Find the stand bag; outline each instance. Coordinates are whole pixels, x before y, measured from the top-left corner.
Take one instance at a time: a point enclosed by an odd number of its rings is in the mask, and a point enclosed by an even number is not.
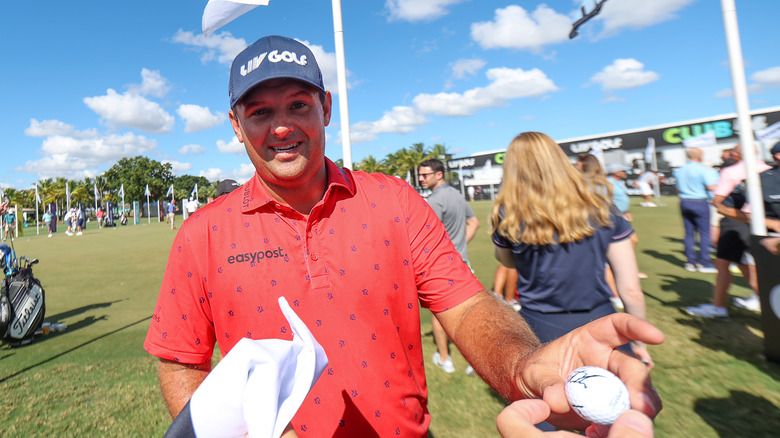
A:
[[[5,275],[0,282],[0,334],[4,343],[14,346],[26,345],[33,341],[35,332],[42,327],[45,314],[45,293],[40,283],[33,275],[31,265],[23,268],[8,270],[4,270]]]

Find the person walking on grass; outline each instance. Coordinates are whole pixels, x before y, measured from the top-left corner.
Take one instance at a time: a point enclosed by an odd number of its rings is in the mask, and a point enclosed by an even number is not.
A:
[[[723,202],[747,177],[746,165],[743,159],[741,146],[737,145],[732,151],[732,158],[738,161],[734,165],[721,169],[720,178],[713,192],[714,196],[713,203],[719,212],[725,216],[721,221],[715,262],[714,263],[717,273],[713,290],[713,299],[711,303],[706,303],[696,306],[689,306],[683,309],[689,315],[704,318],[728,319],[728,311],[726,307],[728,300],[728,291],[733,281],[733,275],[729,268],[732,263],[736,264],[753,291],[752,295],[746,299],[742,298],[734,298],[734,306],[754,311],[760,311],[760,305],[758,301],[758,287],[755,268],[755,263],[749,251],[750,228],[748,224],[736,219],[737,213],[733,213],[731,218],[725,213],[734,207],[723,206]],[[768,165],[756,157],[752,157],[756,162],[756,167],[759,173],[771,169]],[[736,209],[741,211],[740,215],[744,215],[750,209],[746,203]]]
[[[316,58],[307,46],[290,38],[268,35],[238,54],[230,70],[230,124],[257,172],[242,187],[207,204],[181,226],[176,234],[144,348],[158,359],[158,374],[163,396],[172,417],[176,417],[210,371],[215,342],[225,357],[241,338],[291,340],[293,336],[277,301],[284,296],[328,356],[328,369],[313,386],[284,432],[303,436],[427,436],[430,423],[420,327],[420,304],[433,312],[455,344],[481,377],[508,400],[538,398],[547,409],[546,414],[529,399],[512,405],[500,419],[509,432],[531,427],[554,410],[558,426],[582,430],[590,425],[575,415],[564,398],[563,382],[570,372],[582,365],[607,366],[628,384],[633,410],[617,419],[614,429],[638,416],[647,424],[662,408],[645,364],[613,349],[629,340],[661,343],[664,335],[645,320],[622,314],[604,318],[542,346],[523,319],[492,292],[486,291],[463,262],[434,211],[406,182],[394,177],[341,168],[325,157],[325,128],[331,121],[332,97],[324,88]],[[642,436],[653,436],[650,425]]]
[[[702,164],[703,151],[699,148],[690,148],[686,150],[687,163],[674,171],[678,193],[685,234],[683,239],[686,261],[684,268],[689,271],[698,271],[704,273],[715,273],[718,271],[713,266],[710,256],[710,246],[711,242],[710,231],[710,193],[714,190],[719,179],[718,172]],[[699,246],[698,257],[695,249],[697,232],[699,239]]]
[[[633,222],[633,217],[629,210],[630,206],[630,200],[625,185],[625,181],[628,177],[628,173],[629,167],[620,163],[612,163],[606,166],[607,181],[612,185],[612,199],[613,203],[618,210],[629,222]],[[635,231],[631,236],[631,241],[634,248],[638,245],[639,237]],[[647,278],[647,275],[640,270],[637,275],[641,279]]]
[[[444,180],[444,164],[438,159],[429,159],[420,163],[419,170],[419,180],[423,189],[431,190],[431,194],[426,198],[429,204],[443,224],[448,235],[461,257],[463,262],[470,267],[467,251],[467,243],[473,239],[480,224],[473,211],[459,191]],[[438,350],[433,356],[433,363],[448,373],[454,372],[455,368],[449,353],[449,338],[437,318],[433,315],[432,322],[433,337]],[[469,364],[465,373],[470,374],[473,370]]]

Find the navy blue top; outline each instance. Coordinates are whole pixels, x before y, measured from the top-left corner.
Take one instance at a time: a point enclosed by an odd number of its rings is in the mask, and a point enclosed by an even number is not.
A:
[[[529,310],[546,313],[563,312],[588,311],[608,301],[612,293],[605,279],[606,252],[609,244],[628,238],[634,231],[629,222],[621,215],[613,211],[610,216],[611,226],[598,228],[594,234],[577,242],[561,244],[542,245],[514,244],[496,232],[492,235],[494,244],[499,247],[511,249],[519,277],[517,287],[521,305]]]

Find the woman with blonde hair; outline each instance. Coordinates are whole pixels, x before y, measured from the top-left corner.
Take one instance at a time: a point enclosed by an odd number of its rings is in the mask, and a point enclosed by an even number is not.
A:
[[[576,165],[583,175],[587,184],[593,190],[605,193],[608,199],[612,199],[613,191],[613,187],[609,182],[601,164],[595,156],[589,153],[584,153],[579,155]]]
[[[560,146],[544,133],[526,132],[517,136],[509,145],[503,166],[503,182],[492,210],[491,219],[496,258],[504,265],[518,269],[518,291],[521,307],[520,312],[542,342],[548,342],[594,320],[616,312],[609,301],[612,293],[605,279],[605,263],[613,268],[619,294],[627,313],[642,318],[646,317],[644,296],[639,284],[634,250],[629,238],[634,231],[630,224],[611,206],[609,193],[599,190],[591,190],[583,175],[570,163]],[[632,352],[649,367],[654,366],[645,344],[634,342],[620,348]]]

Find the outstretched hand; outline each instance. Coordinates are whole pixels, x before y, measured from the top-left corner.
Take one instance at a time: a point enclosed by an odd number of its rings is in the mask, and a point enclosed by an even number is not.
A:
[[[4,214],[8,209],[9,203],[10,202],[6,201],[1,203],[0,206],[0,214]]]
[[[541,438],[545,436],[580,437],[583,435],[565,431],[558,431],[545,433],[535,427],[535,424],[545,420],[550,414],[549,406],[542,400],[527,399],[514,402],[500,413],[497,420],[498,431],[503,438]],[[587,436],[623,438],[645,438],[653,436],[653,425],[651,419],[642,413],[635,410],[629,410],[622,414],[608,430],[597,426],[592,426],[587,432]]]
[[[546,410],[539,407],[538,401],[532,404],[525,401],[505,414],[515,420],[503,419],[510,424],[524,422],[532,425],[543,420],[561,428],[582,430],[591,425],[571,410],[564,393],[564,381],[571,371],[585,365],[596,366],[607,369],[617,375],[628,387],[632,410],[652,418],[660,412],[662,403],[650,380],[648,367],[639,360],[614,348],[630,341],[638,341],[648,344],[661,344],[664,339],[663,333],[645,320],[623,313],[617,313],[594,321],[567,334],[533,351],[520,362],[518,369],[518,387],[525,398],[542,398]],[[589,428],[597,431],[598,436],[606,436],[607,428]]]

